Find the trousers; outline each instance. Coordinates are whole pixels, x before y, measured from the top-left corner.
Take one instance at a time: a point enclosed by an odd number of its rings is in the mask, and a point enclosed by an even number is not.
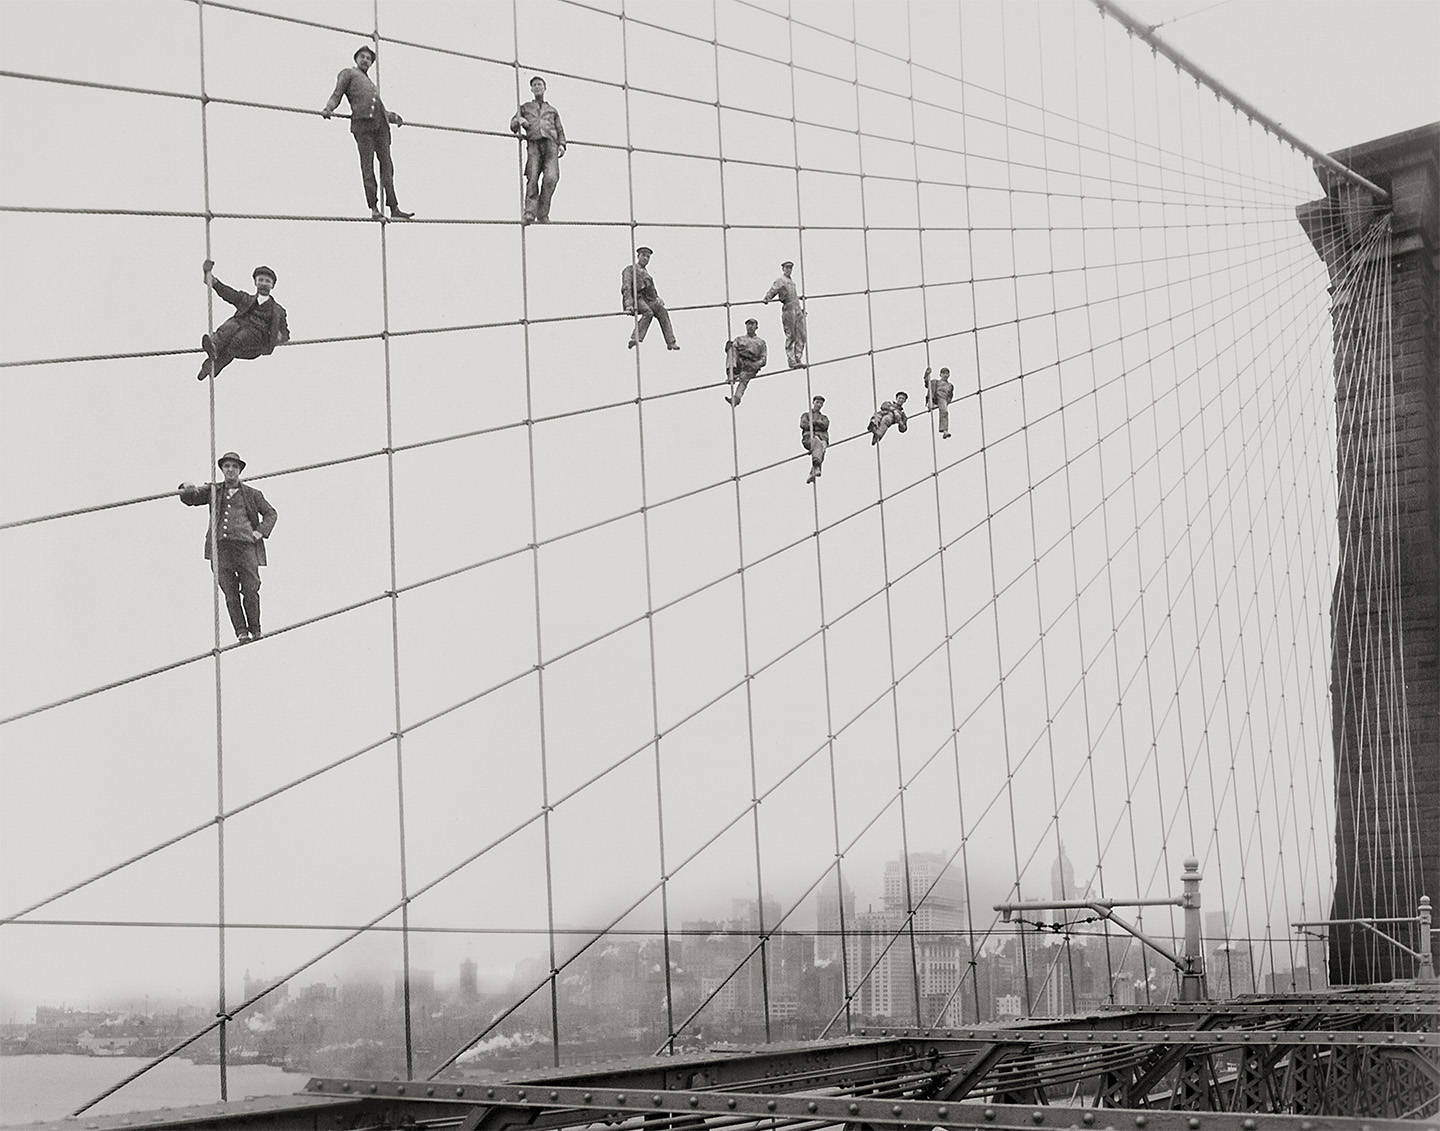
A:
[[[785,335],[785,349],[790,369],[802,366],[807,343],[806,313],[799,303],[783,305],[781,315],[783,328]]]
[[[732,403],[738,406],[751,379],[759,373],[759,369],[750,369],[737,367],[733,371],[733,390],[731,395]]]
[[[261,584],[256,544],[220,539],[213,555],[213,563],[217,584],[224,597],[233,628],[238,636],[243,633],[260,633],[260,608],[259,589]]]
[[[368,205],[373,210],[377,207],[378,197],[376,177],[374,165],[378,157],[380,187],[383,187],[386,203],[392,209],[399,208],[393,180],[393,164],[391,156],[391,136],[389,122],[382,118],[352,120],[352,134],[357,145],[362,181]]]
[[[811,478],[819,477],[822,472],[822,465],[828,445],[827,438],[812,434],[807,446],[802,442],[809,452],[811,457]]]
[[[216,377],[234,359],[254,359],[263,355],[269,342],[269,330],[248,319],[236,316],[228,319],[217,328],[210,338],[214,351],[213,373]],[[208,357],[201,365],[200,376],[208,375],[212,365]]]
[[[560,161],[557,143],[548,137],[526,140],[527,153],[525,173],[526,179],[526,193],[524,207],[524,219],[548,222],[552,197],[560,179]]]
[[[951,395],[937,391],[932,394],[932,401],[937,411],[939,431],[943,434],[949,434],[949,407]]]
[[[652,320],[658,320],[667,346],[674,346],[676,342],[668,311],[660,299],[649,301],[637,297],[635,306],[638,317],[637,324],[632,336],[634,342],[643,342]]]

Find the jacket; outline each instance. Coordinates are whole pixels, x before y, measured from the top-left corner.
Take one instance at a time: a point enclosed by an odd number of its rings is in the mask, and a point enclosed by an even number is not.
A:
[[[727,343],[727,350],[734,349],[735,369],[759,371],[763,369],[768,359],[768,348],[764,339],[747,334],[736,338]]]
[[[263,536],[256,545],[259,565],[268,565],[264,540],[274,530],[279,514],[259,490],[243,482],[238,487],[251,526]],[[180,500],[187,506],[202,506],[211,503],[211,521],[204,536],[204,559],[212,559],[211,529],[220,526],[225,500],[225,483],[199,485],[179,491]]]
[[[255,311],[258,305],[258,296],[231,288],[212,276],[212,286],[217,295],[236,308],[236,317],[244,317]],[[270,339],[262,352],[269,355],[276,346],[288,342],[290,338],[286,310],[272,297],[269,301],[275,308],[270,320]]]
[[[525,140],[530,141],[549,139],[554,141],[562,148],[567,145],[563,126],[558,111],[551,103],[537,104],[533,99],[520,105],[510,124],[511,132],[519,133],[523,123]]]
[[[389,121],[391,117],[379,95],[378,89],[368,75],[357,67],[347,67],[339,72],[335,88],[325,106],[325,111],[332,111],[337,108],[342,96],[348,99],[351,110],[351,126],[352,132],[373,120]]]
[[[652,304],[660,300],[653,279],[647,269],[636,264],[622,269],[621,284],[622,308],[629,312],[637,301]]]

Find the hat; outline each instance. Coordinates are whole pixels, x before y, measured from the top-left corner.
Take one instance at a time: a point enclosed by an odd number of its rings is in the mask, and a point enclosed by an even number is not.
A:
[[[645,253],[653,254],[653,250],[647,246],[641,246],[636,248],[636,254]]]
[[[781,262],[780,266],[783,268],[786,267],[793,267],[795,262],[788,260],[785,261]]]
[[[745,321],[745,326],[758,326],[758,320],[754,318],[750,318]]]
[[[217,460],[217,466],[223,470],[224,463],[232,461],[238,463],[242,472],[247,463],[234,451],[229,451],[220,456]]]
[[[812,397],[812,401],[818,401],[824,403],[826,399],[823,395],[817,394]]]
[[[352,59],[358,61],[359,55],[363,52],[369,53],[373,60],[378,58],[377,49],[367,43],[358,48],[353,54]]]
[[[273,268],[265,265],[259,265],[252,272],[252,279],[262,274],[268,275],[272,280],[272,282],[278,282],[278,278]]]
[[[949,375],[950,371],[948,367],[941,367],[940,371],[939,371],[942,376]]]
[[[895,394],[895,399],[898,401],[902,401],[908,399],[908,393],[902,390]]]

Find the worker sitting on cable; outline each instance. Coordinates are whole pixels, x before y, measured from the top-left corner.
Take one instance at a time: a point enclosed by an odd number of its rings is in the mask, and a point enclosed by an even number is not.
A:
[[[757,335],[758,320],[752,318],[746,320],[746,334],[726,342],[726,379],[732,387],[732,394],[724,398],[728,404],[738,407],[750,380],[764,368],[767,360],[767,343]]]
[[[202,266],[205,282],[223,299],[236,308],[235,314],[223,323],[211,334],[202,335],[201,344],[207,355],[197,374],[197,381],[217,375],[234,359],[252,359],[272,353],[276,347],[289,341],[290,334],[285,310],[270,294],[277,279],[274,270],[267,266],[257,266],[252,274],[257,293],[251,294],[231,288],[212,276],[213,260],[206,259]]]
[[[560,179],[560,160],[566,152],[566,138],[559,114],[554,106],[545,102],[546,81],[536,75],[530,81],[532,100],[521,104],[510,124],[510,132],[519,134],[523,130],[527,153],[525,170],[526,188],[522,222],[549,222],[551,201]]]
[[[242,643],[261,637],[259,589],[261,584],[258,568],[266,564],[265,540],[273,530],[279,514],[259,490],[241,482],[240,476],[246,464],[236,452],[227,452],[216,461],[223,474],[223,482],[197,486],[187,482],[179,485],[178,496],[188,506],[211,505],[211,517],[204,544],[204,558],[211,563],[217,586],[224,595],[228,612],[238,641]]]
[[[380,178],[391,219],[408,220],[415,214],[400,209],[394,185],[390,125],[403,126],[403,120],[399,115],[386,109],[376,86],[367,73],[377,56],[375,49],[363,44],[354,54],[354,65],[339,72],[334,90],[320,114],[329,119],[343,97],[348,99],[351,111],[350,128],[358,150],[363,186],[372,219],[384,219],[380,210],[374,165],[378,157]]]
[[[894,424],[902,433],[908,430],[908,418],[905,412],[904,405],[909,396],[905,391],[896,392],[894,401],[884,401],[872,416],[867,429],[872,433],[872,445],[877,444],[884,436],[887,430]]]
[[[807,343],[806,315],[800,300],[797,287],[791,276],[794,264],[788,260],[781,263],[782,276],[776,279],[762,301],[766,303],[777,298],[782,302],[782,325],[785,335],[785,347],[789,368],[800,368],[804,363],[803,358]]]
[[[822,465],[828,445],[829,418],[821,411],[826,398],[817,394],[812,400],[812,406],[810,410],[801,414],[800,421],[802,446],[811,456],[811,472],[805,483],[812,483],[822,475]]]
[[[668,311],[657,293],[653,279],[646,268],[654,251],[648,247],[643,246],[636,249],[636,262],[622,270],[621,285],[622,306],[626,314],[637,317],[628,345],[632,349],[644,339],[652,320],[658,320],[667,344],[667,349],[678,350]]]
[[[926,392],[926,407],[938,411],[938,425],[942,438],[949,439],[951,435],[949,428],[949,405],[953,396],[954,388],[949,379],[950,372],[948,368],[942,366],[938,379],[931,379],[931,369],[927,367],[924,377]]]

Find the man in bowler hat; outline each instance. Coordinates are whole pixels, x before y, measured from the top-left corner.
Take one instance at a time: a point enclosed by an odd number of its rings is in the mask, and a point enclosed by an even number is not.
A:
[[[277,280],[274,270],[267,266],[256,266],[252,276],[257,291],[253,294],[240,291],[226,285],[212,275],[213,261],[206,258],[202,266],[205,281],[221,298],[235,307],[235,314],[219,326],[213,333],[202,335],[201,344],[207,355],[197,374],[197,380],[218,375],[233,359],[252,359],[272,353],[276,346],[289,342],[290,334],[285,310],[270,294]]]
[[[766,303],[777,298],[782,302],[782,325],[785,335],[785,346],[789,367],[798,368],[802,366],[807,342],[806,315],[798,294],[798,289],[791,276],[794,264],[788,260],[781,263],[782,276],[776,279],[763,299]]]
[[[211,562],[217,584],[225,598],[227,609],[238,641],[242,643],[261,637],[259,567],[266,564],[265,538],[273,531],[278,515],[259,490],[240,481],[245,461],[234,451],[220,455],[217,464],[223,475],[223,482],[198,485],[183,482],[178,489],[179,499],[187,506],[211,506],[211,518],[204,545],[204,558]]]
[[[511,133],[521,134],[522,128],[527,151],[525,172],[526,192],[522,222],[549,222],[551,200],[560,179],[560,160],[566,152],[565,132],[558,113],[553,105],[545,102],[546,82],[541,76],[534,76],[530,81],[532,100],[521,104],[510,123]]]
[[[648,247],[643,246],[636,249],[636,262],[622,270],[621,287],[622,307],[627,315],[638,316],[628,344],[628,348],[633,348],[644,339],[652,320],[658,320],[669,350],[678,350],[668,311],[657,293],[653,279],[646,268],[654,251]]]
[[[767,361],[768,349],[765,340],[757,335],[758,320],[752,318],[746,320],[746,334],[726,342],[727,381],[732,385],[732,393],[724,399],[733,406],[738,407],[751,379],[763,369]]]
[[[354,65],[339,72],[334,90],[321,112],[326,119],[330,118],[343,96],[348,99],[351,112],[351,131],[358,149],[362,180],[372,219],[384,219],[380,209],[374,165],[378,157],[381,183],[392,219],[407,220],[415,214],[400,210],[394,185],[390,125],[403,126],[403,120],[399,115],[386,109],[376,86],[367,73],[377,56],[375,49],[363,44],[354,54]]]

